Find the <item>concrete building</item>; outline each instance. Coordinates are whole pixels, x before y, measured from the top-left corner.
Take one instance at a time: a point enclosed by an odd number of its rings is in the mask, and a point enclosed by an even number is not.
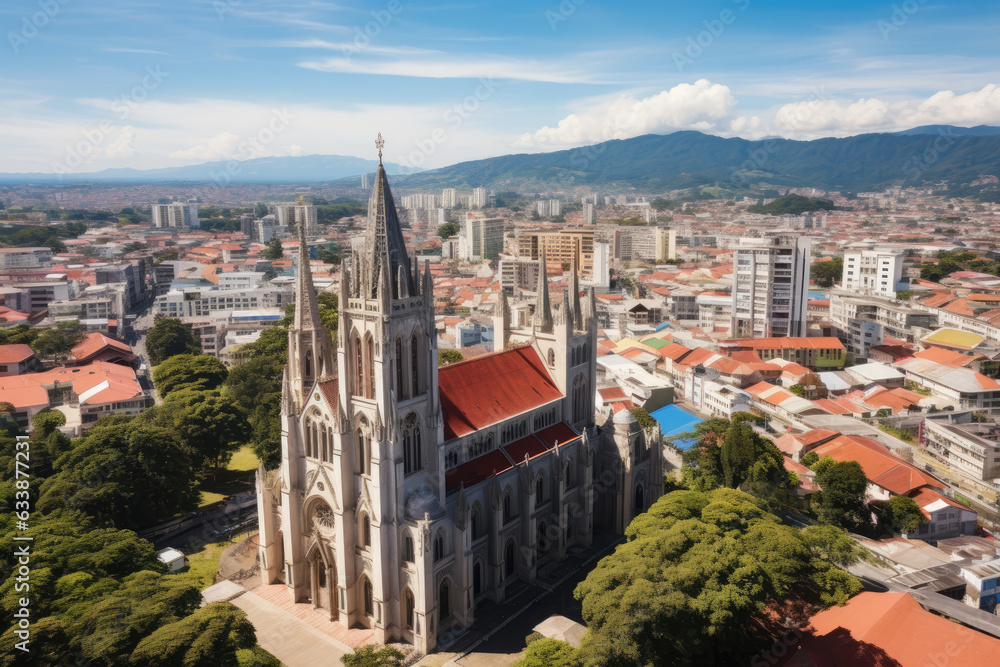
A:
[[[912,342],[918,340],[930,331],[930,327],[937,323],[937,314],[919,309],[912,304],[876,294],[861,297],[841,288],[834,288],[830,294],[830,320],[841,336],[852,343],[852,353],[862,357],[868,356],[863,334],[872,333],[871,341],[878,340],[877,335],[887,335]],[[875,329],[856,324],[857,321],[878,324],[882,330],[881,334]]]
[[[487,204],[487,190],[484,188],[475,188],[472,193],[471,204],[472,208],[484,208]]]
[[[564,271],[569,269],[574,260],[583,279],[591,279],[593,275],[594,245],[594,228],[566,228],[555,232],[530,232],[517,235],[515,243],[517,255],[523,258],[537,260],[543,255],[548,262],[558,262]]]
[[[271,205],[270,210],[275,214],[278,225],[291,229],[301,224],[305,225],[307,239],[315,238],[318,234],[318,215],[316,206],[306,204],[300,201],[300,203],[280,203]]]
[[[46,268],[51,266],[53,253],[50,247],[12,247],[10,248],[0,248],[0,269],[19,268]]]
[[[584,224],[588,225],[592,225],[596,224],[596,218],[595,207],[593,203],[583,203],[583,220]]]
[[[845,252],[843,263],[842,289],[859,294],[876,294],[894,298],[902,277],[903,253],[896,251],[886,251],[875,249],[850,249]]]
[[[947,413],[930,415],[923,420],[922,432],[925,446],[933,452],[947,460],[953,470],[957,470],[974,482],[991,484],[1000,479],[1000,426],[995,422],[971,422],[971,415],[960,416]],[[960,424],[962,419],[970,421]]]
[[[206,289],[195,287],[172,289],[166,294],[156,298],[153,309],[154,313],[160,314],[170,317],[193,317],[206,316],[216,311],[251,310],[266,308],[281,308],[292,302],[292,287],[281,287],[262,287],[250,289]]]
[[[808,238],[788,236],[744,238],[740,246],[734,250],[734,267],[731,334],[738,338],[758,338],[788,336],[805,336],[810,262],[810,242]]]
[[[504,241],[504,220],[500,218],[490,218],[472,213],[468,213],[462,222],[459,235],[459,258],[468,261],[475,262],[498,259],[503,251]]]
[[[197,204],[173,203],[171,204],[156,204],[152,206],[152,222],[154,228],[180,228],[195,229],[200,228]]]
[[[611,265],[611,248],[609,244],[594,241],[593,266],[590,282],[597,287],[606,288],[610,287]]]
[[[458,202],[456,189],[452,188],[446,188],[442,190],[441,201],[441,207],[448,209],[452,209],[455,208]]]
[[[501,287],[508,294],[512,295],[517,294],[519,290],[533,290],[537,286],[539,267],[539,261],[517,257],[504,256],[500,259],[499,266],[501,278]]]

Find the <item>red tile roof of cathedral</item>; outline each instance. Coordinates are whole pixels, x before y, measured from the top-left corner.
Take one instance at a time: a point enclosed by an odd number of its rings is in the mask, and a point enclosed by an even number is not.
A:
[[[562,398],[562,393],[555,385],[533,347],[521,347],[442,367],[439,371],[440,398],[444,417],[444,439],[448,441]]]

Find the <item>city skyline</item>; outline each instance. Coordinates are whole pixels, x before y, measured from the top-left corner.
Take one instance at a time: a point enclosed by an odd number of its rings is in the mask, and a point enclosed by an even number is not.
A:
[[[996,59],[984,58],[998,10],[965,3],[840,3],[835,10],[805,9],[785,1],[761,6],[751,0],[732,0],[704,6],[639,2],[624,6],[574,0],[543,6],[522,3],[418,6],[402,1],[340,5],[319,2],[285,3],[221,0],[131,7],[112,2],[98,7],[53,0],[18,4],[0,10],[8,66],[0,84],[2,172],[86,172],[112,167],[154,168],[277,155],[328,154],[371,156],[371,135],[386,132],[386,160],[425,169],[507,153],[548,151],[647,134],[693,129],[722,136],[812,138],[898,130],[925,124],[1000,124],[1000,91]]]

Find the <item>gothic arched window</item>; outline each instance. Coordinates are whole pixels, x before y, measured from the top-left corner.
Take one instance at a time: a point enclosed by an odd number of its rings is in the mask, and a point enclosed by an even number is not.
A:
[[[397,337],[395,344],[395,357],[394,362],[396,373],[396,390],[398,399],[402,399],[406,397],[406,388],[404,384],[403,369],[404,360],[402,339]]]
[[[410,342],[411,368],[412,396],[416,396],[420,395],[421,379],[419,371],[419,358],[420,342],[418,338],[418,333],[414,333]]]
[[[408,474],[415,471],[422,469],[422,452],[421,433],[416,414],[412,412],[406,416],[404,423],[403,441],[404,455],[404,474]]]
[[[573,385],[574,404],[573,411],[573,421],[578,422],[586,419],[587,406],[586,381],[583,374],[578,374],[574,380]]]
[[[362,521],[362,543],[364,547],[371,547],[371,522],[368,515],[364,513]]]
[[[514,540],[509,540],[506,545],[504,556],[504,573],[506,578],[514,574],[516,562],[515,563],[516,551],[516,546]]]
[[[360,337],[356,335],[354,340],[355,360],[354,395],[361,396],[365,396],[364,381],[364,372],[363,349]]]
[[[444,579],[441,583],[439,589],[439,598],[440,620],[444,620],[450,618],[451,614],[450,609],[450,588],[448,579]]]
[[[511,496],[509,492],[504,495],[503,500],[503,518],[504,522],[510,521],[513,516],[512,511],[511,500]]]
[[[408,589],[406,589],[404,596],[405,603],[404,622],[407,629],[413,630],[415,626],[414,624],[415,610],[415,599],[413,593]]]
[[[375,395],[375,348],[373,338],[369,335],[366,339],[366,344],[367,366],[366,391],[365,396],[370,399],[374,399]]]
[[[404,537],[404,561],[409,562],[415,562],[414,551],[414,545],[413,538],[408,535]]]
[[[638,513],[642,512],[644,508],[644,492],[642,484],[638,484],[636,488],[635,495],[635,512]]]
[[[359,420],[359,425],[356,433],[357,463],[357,474],[370,474],[370,440],[367,434],[367,420],[363,417]]]
[[[544,476],[540,474],[536,481],[536,505],[542,504],[545,500],[544,493]]]
[[[556,358],[554,349],[549,349],[548,354],[548,364],[551,368],[555,366]]]
[[[364,597],[364,606],[365,614],[371,616],[374,614],[373,593],[373,586],[370,580],[366,577],[364,577],[363,591]]]

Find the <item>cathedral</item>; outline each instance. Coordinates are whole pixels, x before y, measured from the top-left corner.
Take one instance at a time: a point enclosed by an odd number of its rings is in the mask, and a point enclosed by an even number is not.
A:
[[[344,261],[339,289],[338,331],[323,328],[307,259],[299,260],[294,321],[289,331],[288,361],[283,379],[281,464],[275,471],[258,470],[257,484],[261,573],[264,584],[284,583],[293,602],[307,605],[345,626],[370,628],[379,642],[409,642],[419,654],[434,651],[439,637],[469,628],[482,601],[501,602],[516,582],[534,583],[540,568],[591,542],[597,529],[620,533],[663,492],[662,452],[657,437],[649,438],[626,409],[615,415],[595,415],[597,321],[593,289],[582,298],[574,265],[561,304],[550,304],[545,262],[541,267],[536,298],[512,305],[502,293],[494,311],[495,348],[492,354],[438,368],[432,277],[427,263],[422,267],[407,251],[386,174],[380,163],[373,183],[364,246]],[[300,258],[308,247],[300,224]]]

